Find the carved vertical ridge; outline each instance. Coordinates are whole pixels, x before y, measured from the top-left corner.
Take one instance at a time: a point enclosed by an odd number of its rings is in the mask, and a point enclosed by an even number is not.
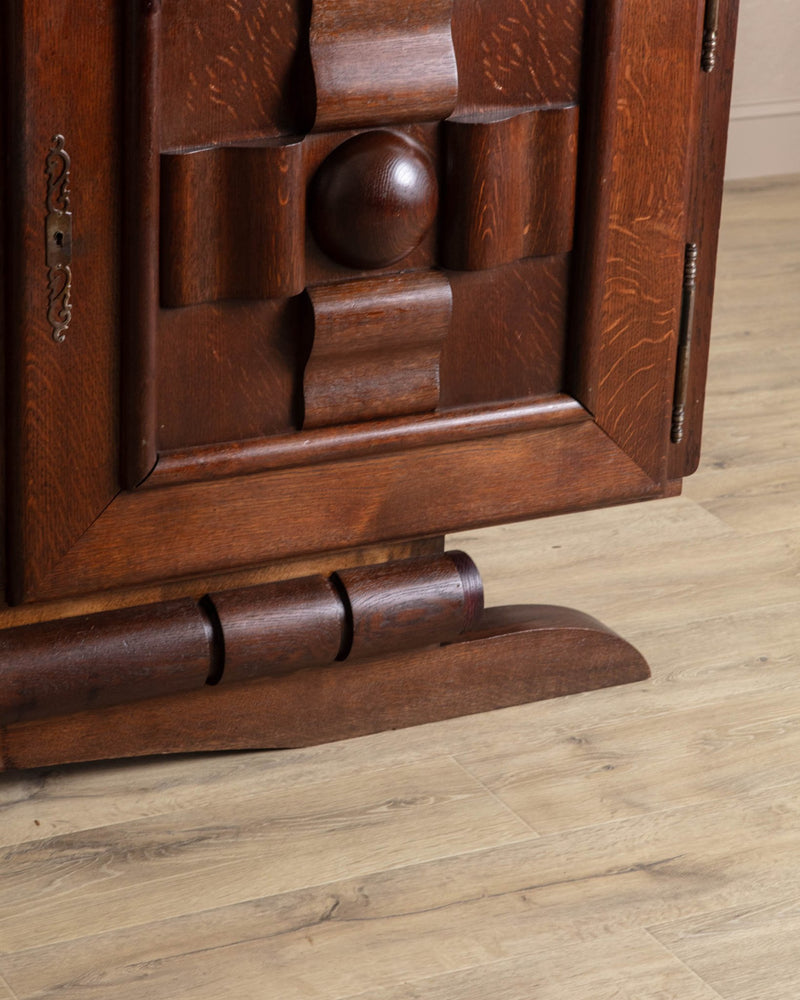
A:
[[[452,295],[448,279],[437,271],[319,286],[308,291],[314,318],[314,342],[304,375],[305,429],[431,411],[438,405],[440,386],[440,360],[442,347],[449,328],[452,310]]]
[[[499,118],[477,115],[444,122],[446,157],[444,194],[443,261],[446,267],[461,270],[489,269],[530,256],[542,256],[567,252],[572,248],[577,166],[578,107],[572,106],[529,110]]]
[[[394,123],[438,120],[450,114],[455,108],[458,91],[458,76],[451,28],[453,1],[449,0],[408,0],[402,4],[382,5],[377,19],[374,0],[350,0],[345,5],[337,0],[315,0],[310,24],[310,46],[316,91],[316,131]]]
[[[183,154],[166,154],[161,157],[162,212],[161,233],[161,303],[169,308],[229,298],[280,298],[296,295],[304,289],[305,178],[302,142],[253,147],[224,147]]]

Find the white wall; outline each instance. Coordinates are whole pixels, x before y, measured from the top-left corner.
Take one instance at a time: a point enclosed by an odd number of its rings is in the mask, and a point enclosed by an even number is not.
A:
[[[800,172],[800,0],[740,0],[740,8],[726,174],[730,179]]]

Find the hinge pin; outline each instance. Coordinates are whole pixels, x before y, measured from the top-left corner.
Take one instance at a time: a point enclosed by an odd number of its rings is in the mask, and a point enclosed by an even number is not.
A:
[[[671,434],[671,442],[677,444],[683,440],[687,400],[688,396],[692,335],[693,330],[697,281],[698,245],[690,242],[686,246],[685,253],[682,303],[675,388],[673,406]]]
[[[713,71],[716,65],[718,50],[719,0],[706,0],[703,39],[701,59],[701,67],[703,71],[709,73]]]

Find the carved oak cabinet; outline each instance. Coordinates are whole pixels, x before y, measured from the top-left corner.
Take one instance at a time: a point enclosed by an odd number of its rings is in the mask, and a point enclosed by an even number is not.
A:
[[[2,241],[4,601],[0,614],[0,768],[198,749],[303,745],[647,677],[647,666],[627,642],[580,612],[550,607],[483,608],[480,577],[466,554],[442,551],[446,531],[675,494],[698,460],[737,0],[489,0],[8,0],[2,6]]]

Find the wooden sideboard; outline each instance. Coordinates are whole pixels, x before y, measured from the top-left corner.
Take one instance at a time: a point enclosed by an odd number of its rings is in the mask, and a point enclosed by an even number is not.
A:
[[[675,494],[698,463],[737,0],[383,0],[129,0],[9,0],[2,7],[2,269],[3,274],[5,601],[0,609],[0,768],[199,749],[303,745],[644,678],[647,664],[622,638],[578,612],[546,607],[484,609],[479,574],[466,554],[442,552],[445,532]]]

